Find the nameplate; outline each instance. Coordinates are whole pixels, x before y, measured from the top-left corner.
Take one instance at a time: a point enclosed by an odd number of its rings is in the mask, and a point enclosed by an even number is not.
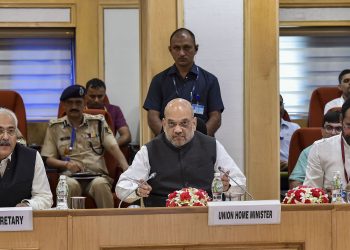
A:
[[[242,201],[208,202],[208,225],[233,225],[256,224],[280,224],[281,205],[278,200],[260,200],[258,201]]]
[[[9,207],[7,208],[0,208],[0,231],[32,231],[33,229],[33,212],[31,207]]]

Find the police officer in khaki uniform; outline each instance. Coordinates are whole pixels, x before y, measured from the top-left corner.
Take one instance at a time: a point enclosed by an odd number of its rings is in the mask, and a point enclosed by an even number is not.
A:
[[[112,154],[124,171],[129,167],[124,156],[120,150],[117,142],[107,123],[102,115],[96,116],[82,113],[85,106],[84,96],[85,96],[85,88],[79,85],[73,85],[65,89],[62,93],[60,99],[67,115],[59,119],[50,121],[46,134],[41,154],[46,160],[46,164],[50,167],[59,169],[64,174],[68,175],[67,180],[69,188],[69,201],[71,196],[80,196],[83,194],[88,194],[93,197],[98,208],[113,208],[113,198],[111,190],[112,180],[108,175],[108,171],[104,160],[103,153],[105,149]],[[88,171],[102,176],[90,177],[94,174],[89,173],[89,177],[83,174]]]

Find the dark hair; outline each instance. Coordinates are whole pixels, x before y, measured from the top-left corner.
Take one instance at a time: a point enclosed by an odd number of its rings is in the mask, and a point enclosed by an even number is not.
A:
[[[92,78],[94,79],[89,80],[86,85],[86,90],[88,90],[90,88],[94,88],[94,89],[98,88],[102,88],[106,89],[106,87],[105,83],[101,80],[97,78]]]
[[[328,111],[324,116],[323,122],[323,126],[326,122],[331,123],[340,123],[341,108],[339,107],[335,108],[333,108]]]
[[[346,118],[345,117],[345,114],[350,107],[350,99],[347,99],[342,106],[341,111],[342,115],[342,119]]]
[[[346,69],[344,70],[339,74],[338,79],[340,85],[342,80],[342,79],[344,75],[349,74],[350,74],[350,69]]]
[[[176,30],[171,34],[170,39],[170,44],[172,39],[175,35],[176,35],[180,33],[188,33],[192,38],[195,45],[196,45],[196,42],[194,33],[188,29],[184,28],[180,28]]]

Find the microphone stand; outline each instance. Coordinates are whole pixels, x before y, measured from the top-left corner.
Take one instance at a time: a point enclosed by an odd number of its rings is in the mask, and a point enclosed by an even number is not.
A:
[[[124,200],[136,190],[144,183],[149,181],[149,180],[154,178],[156,176],[156,172],[152,173],[147,179],[147,180],[144,181],[140,183],[139,182],[136,188],[131,190],[131,192],[127,193],[120,201],[118,205],[118,208],[121,208],[121,205]]]
[[[219,171],[227,176],[228,176],[228,178],[234,182],[244,193],[245,194],[247,194],[250,198],[251,200],[255,200],[254,199],[251,194],[246,190],[248,189],[243,188],[239,183],[225,172],[222,168],[223,167],[218,167],[218,169]]]

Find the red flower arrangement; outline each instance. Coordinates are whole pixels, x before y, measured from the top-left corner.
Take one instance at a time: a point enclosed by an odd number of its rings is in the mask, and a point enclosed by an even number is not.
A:
[[[207,206],[207,202],[211,200],[206,191],[199,189],[188,187],[190,188],[183,188],[179,190],[173,192],[168,195],[168,199],[166,201],[166,207],[173,207],[194,206]]]
[[[297,187],[292,189],[288,191],[285,197],[282,202],[282,203],[287,204],[301,204],[299,203],[308,204],[312,204],[327,203],[329,202],[328,195],[324,190],[320,188],[316,188],[305,186],[299,186]]]

